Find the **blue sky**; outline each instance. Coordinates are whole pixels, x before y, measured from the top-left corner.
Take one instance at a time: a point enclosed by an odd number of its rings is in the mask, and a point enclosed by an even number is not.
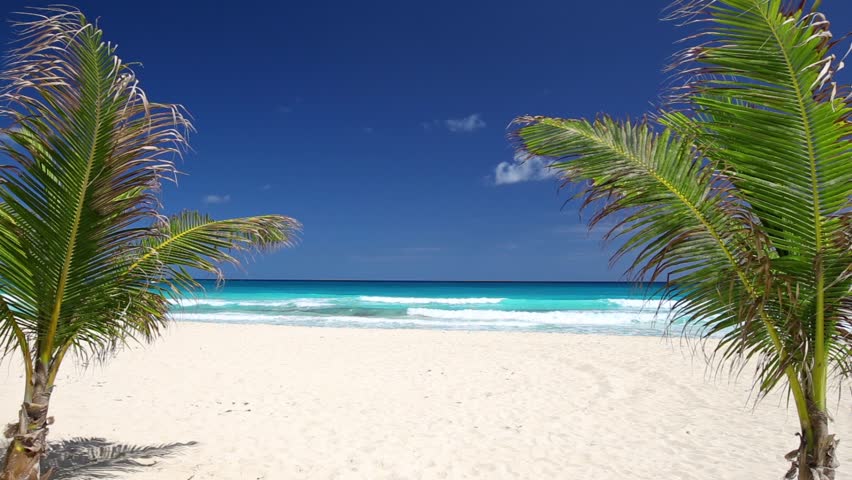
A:
[[[96,18],[125,61],[140,61],[137,73],[150,99],[184,104],[193,115],[198,132],[191,137],[194,152],[183,160],[179,188],[167,187],[163,199],[168,210],[201,209],[219,218],[266,213],[287,213],[305,224],[300,246],[257,258],[231,278],[518,280],[618,280],[624,268],[608,268],[612,246],[603,249],[598,232],[587,234],[576,209],[554,179],[544,177],[535,169],[518,169],[506,137],[506,126],[517,115],[594,116],[596,112],[639,116],[655,102],[665,75],[660,71],[684,31],[658,19],[667,0],[589,2],[542,0],[524,5],[516,1],[348,2],[277,2],[246,0],[214,6],[214,2],[176,1],[119,2],[102,0],[76,3],[88,16]],[[852,30],[852,1],[826,0],[823,7],[837,33]],[[4,16],[25,6],[51,3],[5,0],[0,12]],[[0,41],[7,43],[10,31],[0,24]]]

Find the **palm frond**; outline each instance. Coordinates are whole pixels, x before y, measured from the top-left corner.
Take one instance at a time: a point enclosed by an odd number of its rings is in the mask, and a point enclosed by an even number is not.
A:
[[[138,258],[128,268],[129,273],[141,275],[154,280],[153,285],[160,281],[180,289],[188,289],[198,286],[192,275],[193,270],[211,273],[221,280],[223,273],[220,266],[225,263],[240,265],[239,254],[246,254],[252,251],[264,251],[294,245],[301,227],[300,223],[294,219],[280,215],[269,215],[221,220],[215,220],[208,216],[194,211],[184,211],[159,223],[154,232],[142,241],[137,250]]]
[[[4,247],[0,267],[1,289],[21,304],[13,306],[18,317],[31,323],[38,337],[37,354],[47,360],[83,322],[98,323],[100,319],[119,317],[126,304],[143,290],[138,284],[135,291],[115,279],[127,268],[116,264],[117,254],[143,238],[147,230],[139,226],[156,220],[158,203],[155,194],[162,178],[175,170],[169,158],[180,151],[185,142],[184,131],[190,128],[179,106],[150,103],[139,87],[132,71],[115,56],[115,47],[103,41],[101,31],[76,10],[49,9],[31,15],[31,20],[15,24],[20,40],[0,78],[5,84],[0,94],[5,113],[13,123],[2,151],[12,159],[15,168],[2,171],[0,234]],[[6,231],[18,236],[17,242],[8,241]]]
[[[827,352],[848,351],[850,343],[839,327],[850,320],[842,304],[852,288],[848,267],[852,262],[847,223],[841,218],[849,212],[852,177],[852,130],[849,85],[838,85],[834,75],[842,66],[844,50],[834,51],[834,43],[827,19],[806,2],[784,2],[777,0],[722,0],[678,3],[671,15],[703,24],[707,30],[690,39],[695,43],[676,56],[675,68],[682,79],[671,100],[674,108],[686,108],[692,115],[671,115],[664,117],[668,124],[694,135],[697,146],[719,168],[730,172],[731,180],[761,224],[773,253],[771,265],[779,307],[797,321],[788,323],[789,335],[799,338],[797,348],[808,353],[802,367],[812,371],[817,382],[824,382],[828,366],[824,361]],[[816,399],[824,407],[825,398]]]
[[[622,238],[623,242],[614,256],[634,255],[629,273],[639,280],[654,281],[664,276],[667,282],[662,294],[675,300],[678,319],[710,336],[722,335],[724,345],[735,346],[721,350],[723,359],[760,358],[762,391],[768,391],[784,377],[788,362],[784,333],[777,318],[768,317],[761,281],[768,259],[760,245],[765,242],[755,220],[732,186],[730,179],[703,160],[691,142],[666,130],[658,134],[646,123],[617,122],[605,116],[595,122],[539,117],[522,117],[515,121],[523,125],[511,134],[522,154],[554,158],[551,168],[558,170],[566,182],[583,183],[583,207],[597,208],[589,223],[593,226],[609,216],[618,219],[606,238]]]
[[[239,254],[293,244],[300,224],[287,216],[271,215],[216,221],[195,212],[185,212],[169,219],[159,214],[159,183],[176,173],[172,160],[186,148],[186,133],[192,128],[179,105],[153,103],[141,90],[133,72],[115,54],[115,47],[103,40],[103,32],[75,9],[53,8],[30,10],[28,20],[14,25],[20,39],[1,76],[0,103],[11,124],[0,150],[10,158],[10,167],[0,169],[0,291],[11,315],[0,315],[0,346],[16,348],[33,342],[33,355],[45,363],[52,358],[52,374],[68,351],[102,358],[129,339],[152,339],[166,326],[169,304],[165,295],[180,289],[198,286],[190,274],[200,270],[221,276],[220,263],[237,263]]]

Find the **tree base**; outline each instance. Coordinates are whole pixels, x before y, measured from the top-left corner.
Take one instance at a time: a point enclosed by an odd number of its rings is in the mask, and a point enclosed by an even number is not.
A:
[[[2,473],[0,473],[0,480],[46,480],[46,477],[41,475],[40,466],[40,462],[45,446],[43,442],[32,443],[28,446],[17,438],[12,441],[7,450]],[[46,436],[46,431],[41,435],[42,439]]]
[[[792,480],[798,478],[798,480],[836,480],[836,474],[839,463],[836,453],[839,440],[831,434],[818,439],[816,447],[812,453],[808,451],[806,442],[801,435],[800,448],[787,454],[785,458],[791,462],[791,467],[784,476],[785,480]]]

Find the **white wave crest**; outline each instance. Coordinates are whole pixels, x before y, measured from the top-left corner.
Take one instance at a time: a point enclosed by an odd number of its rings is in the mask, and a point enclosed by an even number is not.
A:
[[[625,308],[645,310],[655,310],[659,307],[660,311],[673,310],[676,302],[672,300],[648,299],[607,299],[608,302]]]
[[[313,308],[329,306],[333,304],[331,300],[303,298],[305,299],[296,299],[292,300],[289,304],[299,308]]]
[[[291,306],[299,308],[312,308],[328,306],[333,304],[332,300],[319,298],[301,298],[282,300],[234,300],[210,299],[180,298],[182,299],[170,299],[169,302],[182,307],[187,307],[203,305],[216,307],[235,306],[251,306],[264,307]]]
[[[223,306],[230,305],[236,303],[223,300],[202,299],[186,298],[181,298],[179,299],[169,299],[169,303],[183,307],[196,306],[200,305],[217,306]]]
[[[274,322],[276,319],[284,317],[279,315],[270,315],[247,313],[222,312],[218,313],[170,313],[172,320],[183,321],[215,322],[218,323],[245,323],[268,322]]]
[[[359,300],[363,302],[374,303],[412,304],[445,304],[450,305],[473,304],[497,304],[505,300],[505,298],[493,298],[489,297],[475,298],[438,298],[416,297],[394,297],[372,296],[360,296]]]
[[[399,327],[414,326],[461,329],[475,327],[503,328],[510,327],[529,327],[529,323],[518,321],[469,321],[433,320],[409,318],[393,318],[350,316],[325,316],[321,317],[297,315],[271,315],[244,313],[223,312],[221,313],[171,313],[172,319],[177,321],[250,324],[255,323],[280,324],[313,325],[346,324],[353,325],[374,326],[393,325]]]
[[[543,311],[539,312],[527,311],[481,310],[450,310],[412,307],[407,310],[408,315],[419,317],[464,321],[522,321],[528,324],[573,325],[620,325],[638,323],[650,323],[661,320],[665,320],[666,314],[656,315],[652,312],[587,311]]]

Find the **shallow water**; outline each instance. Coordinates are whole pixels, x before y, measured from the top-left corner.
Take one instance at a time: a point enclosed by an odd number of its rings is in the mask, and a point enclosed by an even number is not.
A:
[[[236,280],[219,287],[212,281],[202,281],[205,290],[174,300],[173,316],[176,320],[225,323],[256,323],[311,326],[379,328],[419,328],[465,330],[512,330],[635,335],[660,335],[673,320],[672,331],[679,333],[680,329],[670,301],[662,301],[655,294],[661,285],[640,285],[627,283],[483,282],[258,281]]]

